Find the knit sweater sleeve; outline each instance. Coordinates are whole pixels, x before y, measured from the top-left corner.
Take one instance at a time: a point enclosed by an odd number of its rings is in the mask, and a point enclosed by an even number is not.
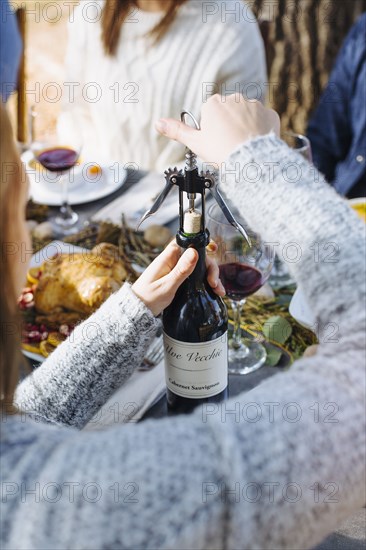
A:
[[[158,322],[140,300],[134,295],[129,285],[125,284],[122,289],[108,299],[97,312],[75,328],[70,337],[54,351],[50,357],[18,386],[16,394],[16,403],[21,410],[39,419],[54,423],[70,425],[82,428],[108,399],[112,393],[124,383],[141,362],[147,347],[157,328]]]
[[[258,230],[268,242],[278,243],[279,257],[290,260],[288,266],[304,293],[317,319],[316,328],[320,343],[316,356],[297,361],[287,373],[280,374],[266,381],[252,391],[232,401],[219,419],[210,419],[218,434],[225,432],[224,440],[228,441],[230,428],[234,434],[236,458],[233,462],[229,488],[233,489],[237,481],[241,490],[238,503],[232,498],[232,523],[229,548],[241,548],[243,520],[246,526],[245,532],[250,548],[310,548],[336,528],[339,523],[365,502],[365,355],[365,308],[366,284],[364,254],[365,224],[328,184],[315,168],[271,134],[243,144],[233,154],[222,169],[222,188],[254,229]]]
[[[317,330],[322,343],[334,343],[350,336],[354,328],[363,317],[363,310],[360,306],[365,293],[364,264],[360,259],[364,256],[365,225],[343,198],[338,195],[325,181],[323,176],[308,162],[272,134],[246,143],[236,150],[222,167],[221,176],[221,188],[237,206],[249,225],[260,231],[265,240],[273,244],[281,260],[285,261],[298,284],[303,290],[318,322]],[[334,334],[327,324],[333,323]]]

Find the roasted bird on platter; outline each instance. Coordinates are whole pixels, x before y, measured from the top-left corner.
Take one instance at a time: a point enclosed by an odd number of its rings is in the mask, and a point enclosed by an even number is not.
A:
[[[41,276],[35,290],[34,299],[37,312],[45,314],[51,314],[66,310],[88,314],[93,312],[114,292],[120,287],[127,277],[127,271],[118,256],[118,249],[113,245],[104,243],[97,246],[90,251],[78,254],[61,254],[54,259],[43,264],[41,271]]]
[[[20,307],[25,313],[25,324],[23,332],[23,349],[47,356],[71,333],[75,325],[90,315],[113,293],[118,290],[127,278],[129,273],[120,257],[116,246],[106,243],[95,246],[92,250],[69,254],[59,254],[44,262],[41,266],[31,269],[28,275],[28,280],[33,286],[25,288],[19,300]]]
[[[140,274],[162,250],[172,237],[171,233],[165,226],[149,226],[143,234],[129,227],[123,215],[121,225],[115,225],[108,222],[92,223],[75,235],[65,238],[65,243],[68,247],[76,246],[84,248],[81,253],[58,254],[47,259],[43,264],[29,269],[27,276],[27,285],[19,299],[19,306],[22,312],[23,323],[22,350],[45,356],[49,355],[58,345],[64,341],[78,323],[90,316],[111,294],[120,288],[124,281],[134,282]],[[53,244],[48,241],[43,242],[33,238],[33,248],[39,254],[48,255],[47,246]]]

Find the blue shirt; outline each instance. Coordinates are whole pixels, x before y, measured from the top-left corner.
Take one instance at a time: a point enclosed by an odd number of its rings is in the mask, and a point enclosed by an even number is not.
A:
[[[0,93],[3,101],[6,101],[10,95],[17,87],[18,76],[18,72],[22,49],[22,43],[18,28],[17,20],[15,15],[9,5],[8,0],[0,0]]]
[[[314,163],[340,194],[350,197],[365,196],[366,184],[366,13],[360,17],[347,36],[338,56],[327,86],[322,96],[318,107],[309,124],[307,133],[312,145]]]

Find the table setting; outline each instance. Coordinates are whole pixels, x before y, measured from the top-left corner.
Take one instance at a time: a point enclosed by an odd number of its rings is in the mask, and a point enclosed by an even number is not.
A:
[[[23,160],[34,179],[31,186],[27,214],[32,233],[34,255],[32,260],[25,293],[27,302],[23,310],[26,327],[23,345],[23,352],[35,366],[39,364],[72,332],[72,323],[53,324],[50,329],[45,325],[48,316],[41,316],[41,325],[36,320],[31,288],[38,283],[37,276],[42,270],[42,264],[56,255],[69,254],[85,254],[103,242],[116,248],[117,257],[127,266],[125,280],[133,282],[173,236],[177,225],[177,191],[172,191],[162,209],[146,221],[146,226],[136,232],[137,223],[141,217],[153,204],[164,185],[164,177],[155,173],[148,174],[125,171],[118,189],[112,189],[110,196],[113,200],[108,201],[108,196],[92,201],[73,205],[79,217],[77,228],[58,240],[49,221],[61,203],[61,197],[56,201],[41,201],[39,196],[33,193],[33,188],[40,185],[35,181],[34,166],[29,168],[30,156],[25,154]],[[316,336],[311,330],[313,322],[309,308],[301,296],[295,301],[297,291],[294,283],[272,288],[268,281],[273,263],[270,252],[266,251],[264,257],[266,264],[259,284],[239,298],[229,292],[226,302],[228,308],[230,333],[237,334],[240,341],[248,343],[261,350],[258,364],[241,371],[229,368],[229,392],[231,396],[254,387],[261,380],[291,366],[294,361],[305,353],[314,353],[316,349]],[[113,422],[130,422],[153,416],[166,416],[163,344],[159,334],[150,345],[143,364],[138,366],[129,381],[105,404],[97,418],[92,421],[87,429],[100,429]],[[212,234],[215,234],[214,225],[208,213],[208,224]],[[234,238],[244,238],[231,226]],[[74,191],[82,194],[83,187],[81,183]],[[48,224],[49,233],[38,230]],[[209,214],[215,208],[215,204],[209,203]],[[220,235],[213,235],[215,239],[220,241]],[[116,413],[114,406],[121,412]]]
[[[316,343],[316,336],[293,319],[288,311],[295,288],[291,286],[272,291],[268,285],[265,293],[249,297],[241,314],[240,331],[253,341],[265,346],[266,359],[263,368],[245,376],[230,373],[229,380],[230,395],[234,395],[245,389],[249,389],[254,380],[260,380],[281,370],[289,368],[292,362],[302,355],[304,351]],[[157,403],[162,416],[166,414],[163,345],[161,335],[157,335],[147,351],[143,364],[137,367],[136,371],[124,386],[111,397],[98,414],[89,424],[87,429],[100,429],[112,423],[137,421],[156,413]],[[90,247],[97,241],[96,230],[89,227],[79,234],[66,238],[66,241],[77,241],[83,246],[78,246],[68,242],[52,241],[35,252],[30,265],[30,273],[35,274],[47,257],[51,259],[57,254],[66,254],[73,255],[87,252],[90,248],[86,248],[85,243]],[[25,323],[30,330],[26,333],[23,343],[23,352],[33,365],[38,365],[46,359],[47,351],[45,355],[34,350],[34,344],[39,347],[38,339],[43,336],[34,317],[28,317],[32,308],[27,308],[21,312],[26,314]],[[65,333],[58,341],[54,339],[57,326],[53,325],[45,342],[52,345],[48,347],[48,353],[52,353],[55,344],[59,345],[69,333],[70,327],[64,323],[58,328]],[[140,266],[134,262],[135,273],[151,260],[151,254],[146,257],[141,252],[137,258],[133,256],[133,260],[140,262]],[[117,242],[112,232],[112,224],[106,223],[101,225],[104,231],[103,241],[109,229],[109,239]],[[233,311],[229,308],[230,324],[233,328]],[[26,343],[28,336],[32,336],[30,343]],[[114,226],[116,235],[118,226]],[[27,284],[32,284],[33,278]],[[43,322],[48,322],[44,317]],[[40,243],[36,241],[39,248]]]
[[[86,279],[92,286],[99,283],[92,269],[102,264],[105,273],[116,289],[125,281],[133,283],[173,237],[178,226],[182,229],[183,197],[188,188],[182,172],[176,168],[167,170],[164,175],[127,169],[117,160],[103,165],[83,159],[80,144],[54,145],[55,139],[46,142],[34,142],[22,157],[30,182],[27,216],[34,252],[27,278],[27,285],[19,299],[23,320],[23,353],[35,366],[40,364],[71,334],[75,325],[88,317],[111,294],[110,283],[104,297],[87,305],[80,303],[80,295],[65,304],[65,296],[52,305],[59,313],[54,314],[43,307],[58,279],[65,281],[71,277],[73,286],[77,286],[75,272],[81,269],[83,276],[80,285]],[[206,225],[210,235],[218,247],[214,257],[219,266],[220,276],[226,290],[229,331],[228,362],[230,396],[252,388],[261,380],[291,366],[294,361],[302,356],[317,353],[316,320],[305,298],[272,248],[261,241],[261,236],[253,232],[231,204],[227,204],[218,187],[216,175],[196,171],[198,180],[203,182],[202,192],[188,193],[189,212],[197,216],[197,208],[201,208],[204,216],[207,201]],[[165,397],[166,383],[164,372],[164,343],[161,328],[146,353],[145,358],[125,385],[113,395],[86,429],[101,429],[114,422],[124,423],[168,414]],[[302,135],[286,132],[282,138],[305,158],[311,161],[310,142]],[[351,200],[351,206],[364,217],[365,200]],[[197,165],[195,155],[189,151],[186,155],[188,170],[195,170]],[[110,272],[111,262],[123,273],[115,280]],[[74,263],[74,271],[62,266],[62,257],[67,265]],[[205,197],[205,190],[210,189],[212,197]]]

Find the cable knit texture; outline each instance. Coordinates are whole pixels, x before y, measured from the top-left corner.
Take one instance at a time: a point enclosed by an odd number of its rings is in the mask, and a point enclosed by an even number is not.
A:
[[[155,129],[155,122],[162,117],[179,118],[182,109],[190,109],[198,118],[202,103],[215,93],[242,93],[249,98],[264,99],[264,84],[267,80],[264,46],[256,20],[249,7],[242,1],[217,1],[189,0],[179,8],[176,19],[158,44],[152,45],[148,34],[163,17],[162,13],[146,12],[135,9],[129,15],[123,25],[115,57],[106,56],[100,39],[101,27],[92,9],[85,8],[83,1],[75,11],[74,19],[69,26],[69,37],[65,82],[77,83],[70,100],[68,91],[58,126],[62,139],[71,141],[75,135],[81,135],[83,143],[83,157],[98,162],[109,162],[113,159],[120,159],[124,163],[135,163],[141,169],[162,171],[184,160],[184,151],[180,144],[160,136]],[[99,1],[101,9],[105,2]]]
[[[272,135],[242,145],[227,162],[226,171],[241,167],[240,181],[224,181],[222,187],[241,212],[269,241],[298,242],[303,253],[292,269],[323,327],[317,355],[296,362],[288,372],[272,377],[253,390],[221,405],[197,410],[193,415],[112,427],[102,432],[80,432],[71,426],[81,427],[115,388],[124,381],[134,364],[140,359],[156,322],[126,287],[114,296],[91,319],[102,328],[98,338],[87,341],[83,336],[83,324],[76,330],[76,342],[67,341],[30,377],[20,385],[17,400],[40,415],[32,419],[24,415],[5,417],[2,427],[2,478],[3,486],[1,547],[8,549],[68,548],[99,549],[288,549],[311,548],[365,503],[365,425],[364,402],[365,380],[365,306],[364,225],[344,202],[303,159]],[[337,261],[329,265],[325,246],[329,241],[338,245]],[[297,181],[285,173],[292,163],[302,169]],[[339,327],[331,340],[324,325],[331,322]],[[115,321],[121,320],[117,341],[110,338]],[[279,162],[271,176],[268,166],[270,161]],[[260,178],[250,173],[255,163],[260,170]],[[310,247],[314,242],[319,243],[319,258]],[[40,419],[68,426],[45,425]],[[249,171],[243,179],[243,167]]]
[[[109,298],[95,314],[76,327],[68,341],[59,346],[43,364],[43,368],[35,370],[17,390],[16,399],[19,407],[35,418],[82,428],[108,399],[128,378],[136,367],[141,363],[147,348],[159,324],[152,314],[135,295],[126,283],[119,292]]]

